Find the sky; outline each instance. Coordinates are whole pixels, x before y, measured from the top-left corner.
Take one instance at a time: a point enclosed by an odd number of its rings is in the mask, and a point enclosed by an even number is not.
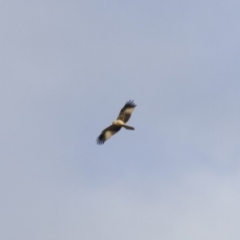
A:
[[[9,240],[80,240],[134,240],[203,240],[238,240],[240,233],[239,223],[240,219],[240,77],[240,2],[236,0],[226,1],[205,0],[201,1],[165,1],[147,0],[134,1],[78,0],[60,1],[52,0],[32,1],[0,0],[0,110],[0,239]],[[137,105],[128,123],[135,127],[135,131],[122,130],[99,147],[96,143],[96,139],[103,129],[110,125],[126,102],[132,98]]]

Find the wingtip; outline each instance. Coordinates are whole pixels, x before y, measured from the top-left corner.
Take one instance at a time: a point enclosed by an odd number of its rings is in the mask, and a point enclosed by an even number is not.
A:
[[[96,140],[97,145],[103,145],[104,143],[104,141],[100,139],[99,140],[99,136]]]
[[[134,102],[134,100],[131,100],[131,99],[125,103],[127,104],[125,105],[129,105],[128,104],[132,106],[132,107],[136,107],[137,106]]]
[[[98,144],[99,146],[104,144],[104,142],[97,142],[97,146]]]

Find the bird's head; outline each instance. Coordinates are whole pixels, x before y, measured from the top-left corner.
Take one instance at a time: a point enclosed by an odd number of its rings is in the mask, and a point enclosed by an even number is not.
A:
[[[112,124],[115,125],[120,126],[124,125],[124,122],[122,120],[116,119],[118,120],[114,120]]]

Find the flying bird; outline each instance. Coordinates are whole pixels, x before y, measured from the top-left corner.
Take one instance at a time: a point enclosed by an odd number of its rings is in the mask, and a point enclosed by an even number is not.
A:
[[[126,129],[130,130],[134,130],[134,127],[133,127],[126,125],[127,122],[130,118],[133,111],[136,106],[136,105],[133,100],[129,100],[124,106],[121,110],[117,118],[110,126],[103,130],[96,140],[97,144],[101,145],[113,135],[116,133],[123,127]]]

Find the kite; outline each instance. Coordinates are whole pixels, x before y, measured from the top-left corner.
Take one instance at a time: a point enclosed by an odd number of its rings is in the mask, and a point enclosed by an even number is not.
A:
[[[96,140],[97,144],[101,145],[112,136],[116,133],[123,127],[126,129],[130,130],[134,130],[134,127],[133,127],[126,125],[127,122],[130,118],[133,111],[136,106],[136,105],[133,100],[129,100],[124,106],[121,110],[117,118],[110,126],[103,130]]]

